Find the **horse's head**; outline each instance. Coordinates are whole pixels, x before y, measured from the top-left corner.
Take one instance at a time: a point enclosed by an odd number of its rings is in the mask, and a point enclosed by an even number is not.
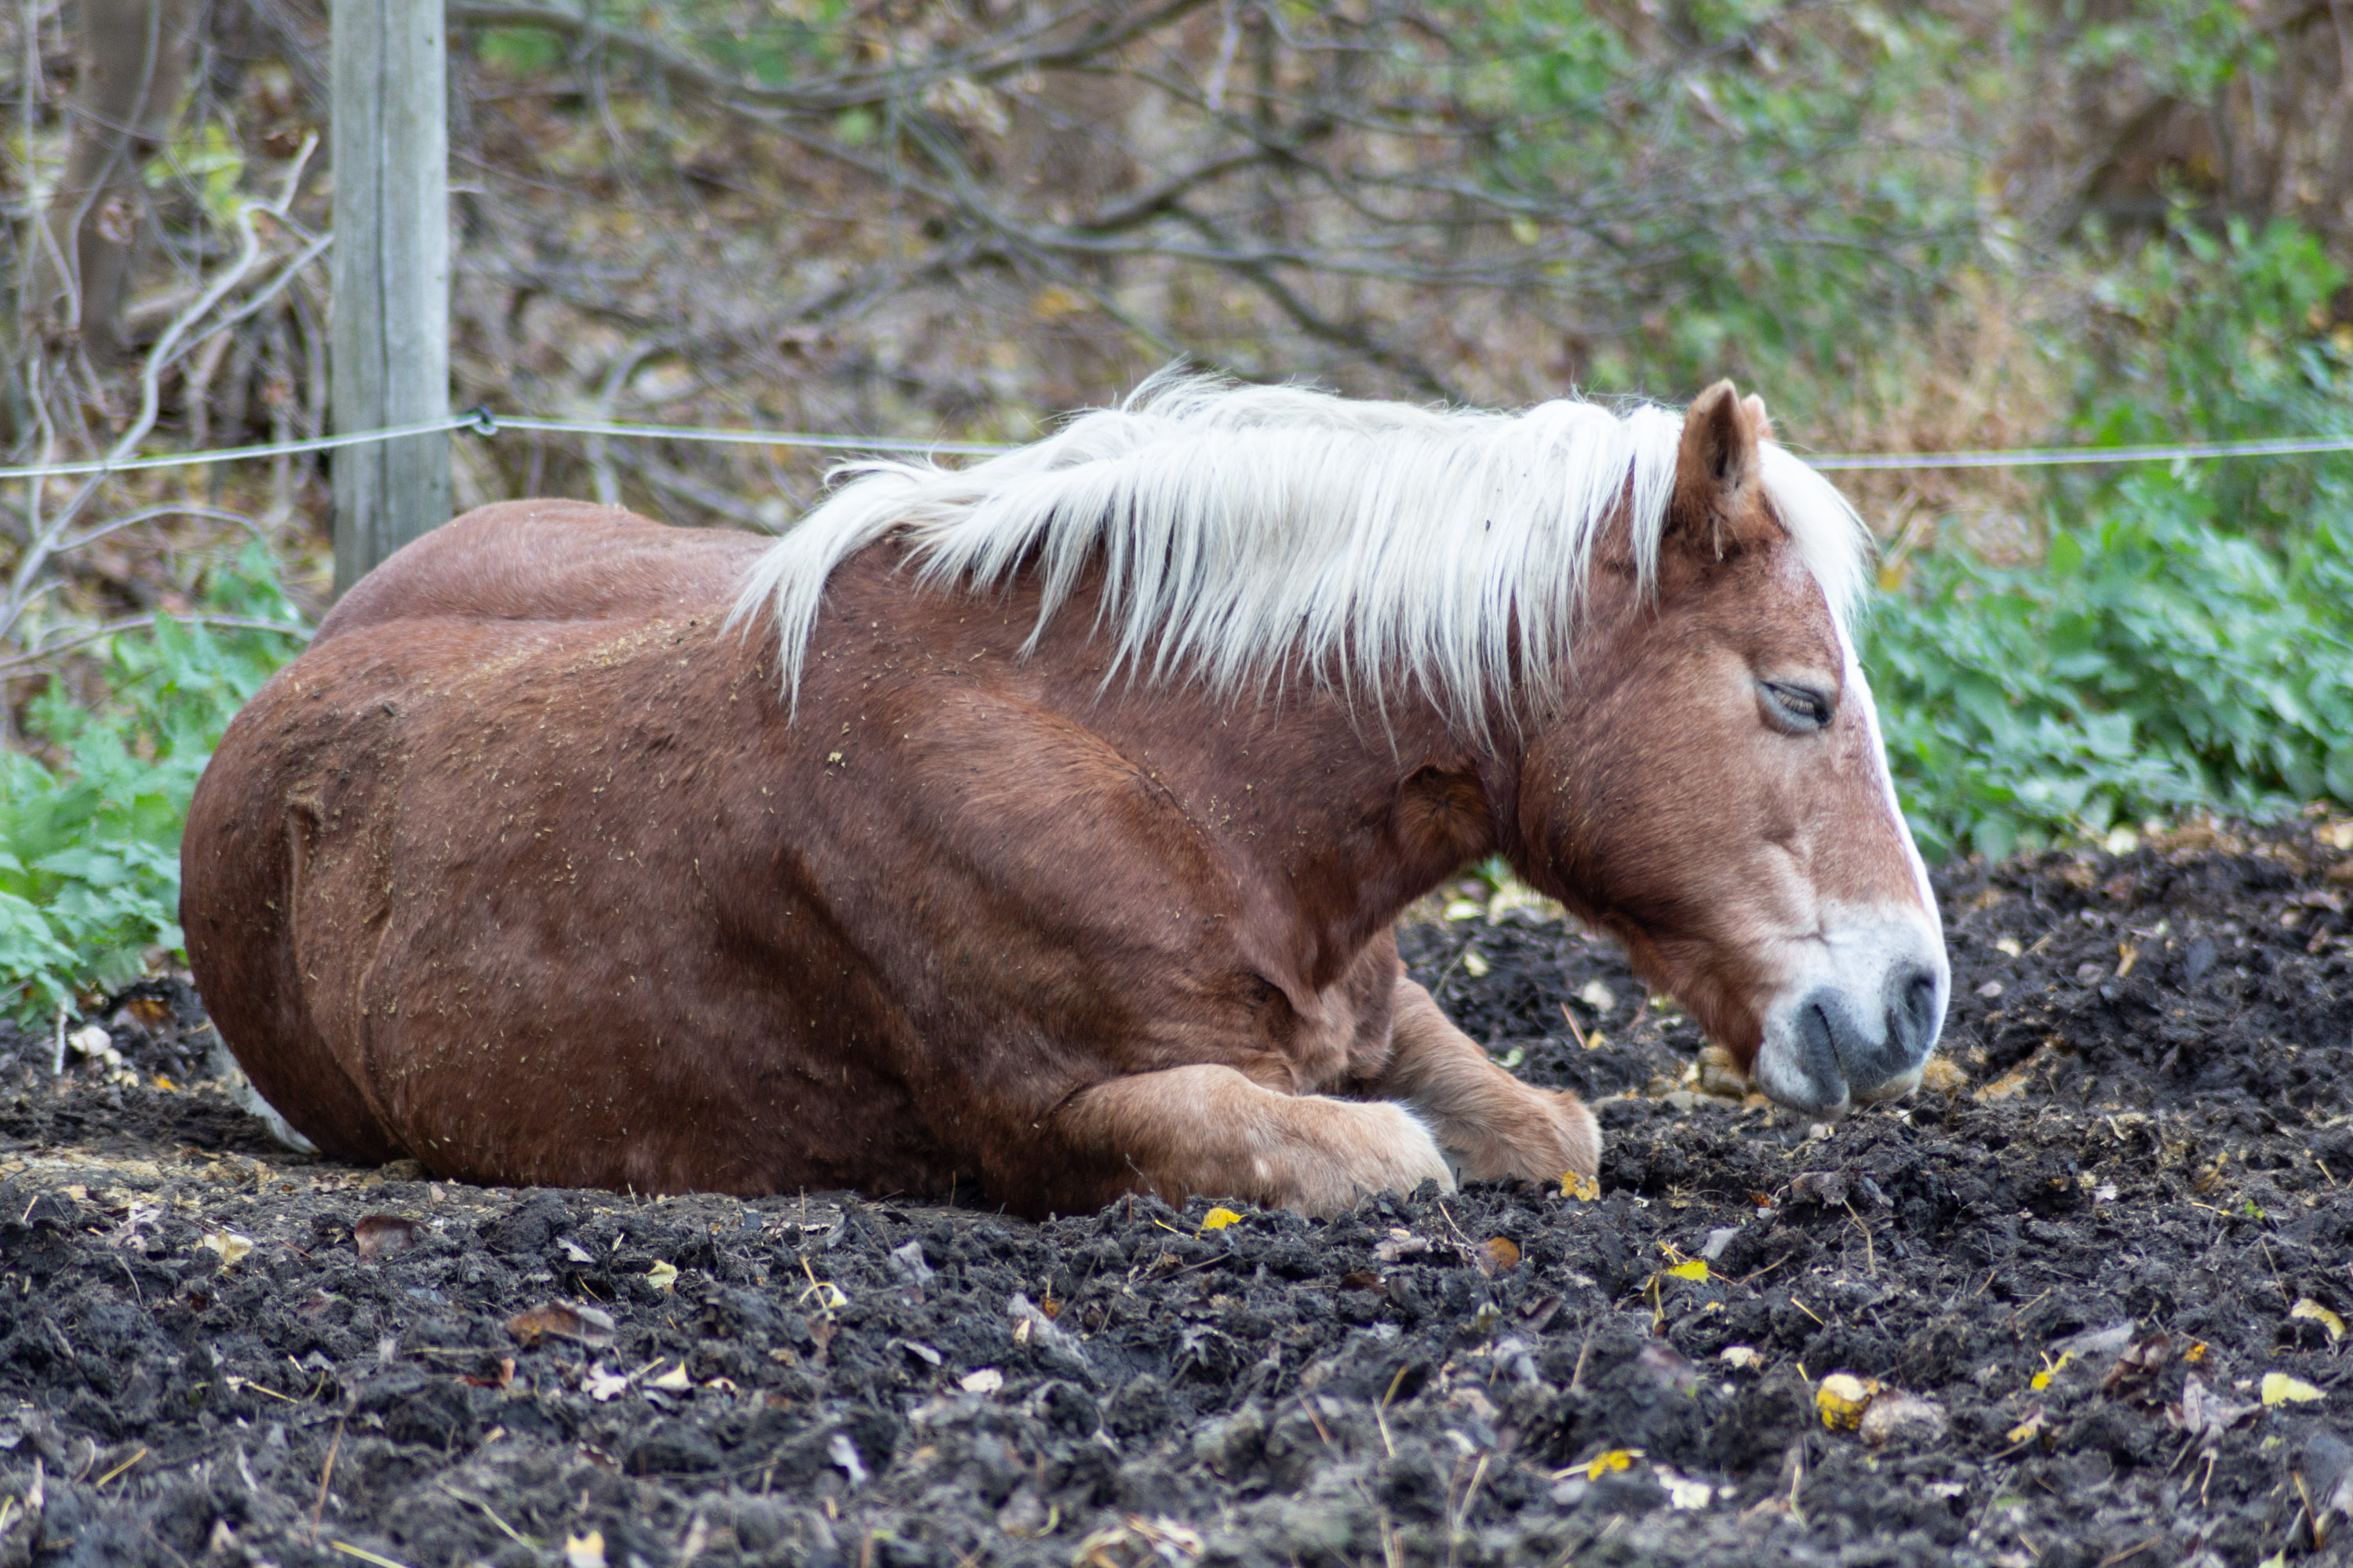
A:
[[[1818,1115],[1904,1094],[1915,1085],[1943,1021],[1951,977],[1932,890],[1893,793],[1870,689],[1795,518],[1785,519],[1768,489],[1765,408],[1722,382],[1688,410],[1650,594],[1630,532],[1621,528],[1598,548],[1589,619],[1555,712],[1530,739],[1518,801],[1522,870],[1585,920],[1622,942],[1638,973],[1675,995],[1776,1101]]]

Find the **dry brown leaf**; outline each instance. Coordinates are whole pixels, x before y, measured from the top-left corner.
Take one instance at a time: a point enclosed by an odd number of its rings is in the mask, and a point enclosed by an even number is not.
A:
[[[414,1245],[422,1227],[416,1222],[391,1215],[375,1214],[361,1216],[353,1225],[354,1243],[361,1261],[375,1262],[396,1257]]]
[[[1520,1262],[1522,1254],[1519,1246],[1509,1238],[1498,1237],[1489,1239],[1477,1250],[1476,1260],[1482,1273],[1488,1275],[1511,1270]]]
[[[2260,1408],[2255,1403],[2238,1403],[2211,1390],[2202,1379],[2194,1374],[2185,1377],[2181,1404],[2167,1408],[2167,1421],[2195,1437],[2208,1439],[2218,1436],[2234,1423]]]
[[[507,1327],[512,1335],[528,1347],[547,1337],[563,1339],[595,1347],[611,1342],[615,1327],[613,1318],[596,1308],[548,1302],[530,1309],[509,1321]]]

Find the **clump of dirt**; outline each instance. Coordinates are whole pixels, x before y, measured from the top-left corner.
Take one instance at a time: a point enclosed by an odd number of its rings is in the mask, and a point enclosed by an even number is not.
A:
[[[484,1190],[340,1166],[280,1150],[206,1069],[211,1042],[188,996],[152,986],[109,1013],[105,1046],[15,1035],[0,1041],[0,1563],[2232,1563],[2338,1551],[2353,1531],[2353,1390],[2343,1338],[2353,1311],[2353,1003],[2344,913],[2352,860],[2307,831],[2182,836],[2118,858],[2064,854],[1940,875],[1957,972],[1947,1071],[1908,1102],[1814,1128],[1748,1099],[1698,1059],[1695,1032],[1604,948],[1512,899],[1406,928],[1408,960],[1459,1021],[1531,1079],[1588,1094],[1609,1135],[1599,1199],[1516,1184],[1379,1199],[1335,1221],[1140,1200],[1036,1226],[974,1207],[811,1194],[757,1200]]]

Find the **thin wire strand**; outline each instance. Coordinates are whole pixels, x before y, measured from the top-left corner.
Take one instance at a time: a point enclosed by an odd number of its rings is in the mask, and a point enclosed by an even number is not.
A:
[[[620,437],[782,446],[829,450],[989,455],[1014,449],[1004,444],[860,437],[848,435],[752,431],[624,424],[598,421],[566,421],[522,416],[491,416],[484,411],[473,428],[488,436],[507,429]]]
[[[480,411],[470,411],[437,421],[239,447],[115,460],[93,459],[58,464],[0,468],[0,480],[111,473],[178,467],[186,467],[336,449],[342,447],[480,426]]]
[[[1807,457],[1808,465],[1819,470],[1959,469],[2012,467],[2042,467],[2284,456],[2353,451],[2353,437],[2279,437],[2257,440],[2097,447],[2053,447],[1915,454],[1838,454]]]
[[[0,468],[0,481],[206,465],[307,453],[460,430],[489,437],[509,430],[590,437],[784,447],[836,451],[987,456],[1015,449],[1007,444],[856,437],[852,435],[644,425],[495,415],[482,406],[437,421],[260,445],[133,458]],[[1918,470],[2078,466],[2295,456],[2353,451],[2353,437],[2278,437],[2242,441],[1915,453],[1807,455],[1808,466],[1821,471]]]

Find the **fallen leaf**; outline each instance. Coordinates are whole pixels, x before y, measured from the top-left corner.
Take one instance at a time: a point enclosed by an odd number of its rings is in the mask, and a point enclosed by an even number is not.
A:
[[[1874,1380],[1864,1379],[1851,1373],[1836,1373],[1825,1377],[1818,1386],[1815,1404],[1825,1428],[1835,1431],[1856,1429],[1869,1406],[1880,1391],[1880,1384]]]
[[[679,1269],[672,1264],[664,1260],[656,1260],[647,1271],[646,1276],[649,1282],[659,1292],[668,1293],[671,1291],[679,1276]]]
[[[2047,1421],[2046,1411],[2038,1405],[2023,1420],[2005,1433],[2005,1440],[2014,1445],[2021,1444],[2035,1439],[2042,1435]]]
[[[252,1252],[254,1245],[250,1238],[224,1229],[206,1232],[200,1244],[218,1254],[225,1265],[234,1266]]]
[[[549,1303],[532,1308],[508,1321],[508,1331],[522,1344],[531,1345],[549,1337],[570,1340],[592,1347],[610,1343],[616,1327],[611,1316],[595,1308]]]
[[[583,1375],[582,1388],[599,1403],[607,1402],[626,1393],[631,1384],[627,1375],[607,1373],[599,1363],[592,1362]]]
[[[965,1392],[976,1394],[991,1394],[1002,1390],[1005,1381],[1003,1373],[996,1368],[980,1368],[966,1373],[959,1381],[959,1384]]]
[[[1684,1510],[1695,1510],[1706,1509],[1715,1497],[1715,1488],[1709,1484],[1683,1478],[1664,1466],[1654,1467],[1654,1474],[1666,1491],[1672,1508]]]
[[[1478,1263],[1483,1275],[1507,1271],[1517,1266],[1522,1257],[1521,1249],[1516,1243],[1505,1237],[1497,1237],[1487,1240],[1479,1250]]]
[[[2312,1298],[2307,1297],[2298,1300],[2291,1310],[2290,1316],[2294,1319],[2309,1319],[2321,1323],[2332,1343],[2344,1339],[2347,1331],[2345,1321],[2337,1313]]]
[[[2154,1376],[2165,1364],[2171,1342],[2169,1334],[2158,1332],[2134,1343],[2121,1352],[2102,1380],[2102,1392],[2113,1394],[2127,1384]]]
[[[1644,1451],[1639,1448],[1609,1449],[1583,1464],[1571,1467],[1563,1476],[1582,1471],[1588,1480],[1597,1480],[1606,1474],[1625,1471],[1638,1459],[1642,1458]]]
[[[359,1258],[364,1261],[380,1261],[398,1255],[414,1245],[421,1226],[413,1221],[389,1215],[375,1214],[361,1216],[353,1225],[353,1237]]]
[[[1219,1230],[1241,1222],[1244,1216],[1235,1211],[1221,1206],[1211,1208],[1204,1216],[1199,1229],[1204,1232]]]
[[[1596,1201],[1600,1194],[1599,1185],[1595,1178],[1572,1172],[1563,1173],[1561,1190],[1562,1196],[1581,1202]]]
[[[1719,1359],[1735,1369],[1748,1370],[1762,1366],[1765,1359],[1762,1353],[1755,1348],[1745,1345],[1731,1345],[1724,1348],[1719,1353]]]
[[[2030,1381],[2030,1386],[2036,1391],[2041,1391],[2048,1387],[2055,1375],[2074,1359],[2073,1351],[2063,1351],[2055,1362],[2046,1357],[2044,1368],[2033,1374]]]
[[[1663,1271],[1668,1276],[1691,1281],[1706,1281],[1712,1277],[1709,1264],[1704,1258],[1692,1258],[1685,1261],[1672,1265]]]
[[[600,1531],[593,1530],[582,1536],[567,1536],[565,1547],[566,1568],[606,1568],[605,1542]]]
[[[681,1363],[650,1379],[649,1386],[670,1392],[686,1392],[693,1388],[692,1380]]]
[[[2168,1423],[2190,1434],[2193,1437],[2209,1438],[2218,1436],[2240,1419],[2260,1408],[2256,1405],[2236,1403],[2211,1390],[2202,1379],[2192,1373],[2185,1378],[2181,1404],[2168,1408],[2166,1415]]]
[[[1461,956],[1461,964],[1466,973],[1474,978],[1484,977],[1490,971],[1489,962],[1474,949],[1465,949]]]
[[[1359,1290],[1385,1292],[1387,1288],[1379,1276],[1371,1270],[1359,1269],[1351,1271],[1342,1277],[1337,1287],[1343,1290]]]
[[[2261,1381],[2260,1396],[2263,1406],[2274,1406],[2287,1403],[2318,1402],[2326,1397],[2322,1390],[2284,1373],[2272,1372],[2264,1374]]]

